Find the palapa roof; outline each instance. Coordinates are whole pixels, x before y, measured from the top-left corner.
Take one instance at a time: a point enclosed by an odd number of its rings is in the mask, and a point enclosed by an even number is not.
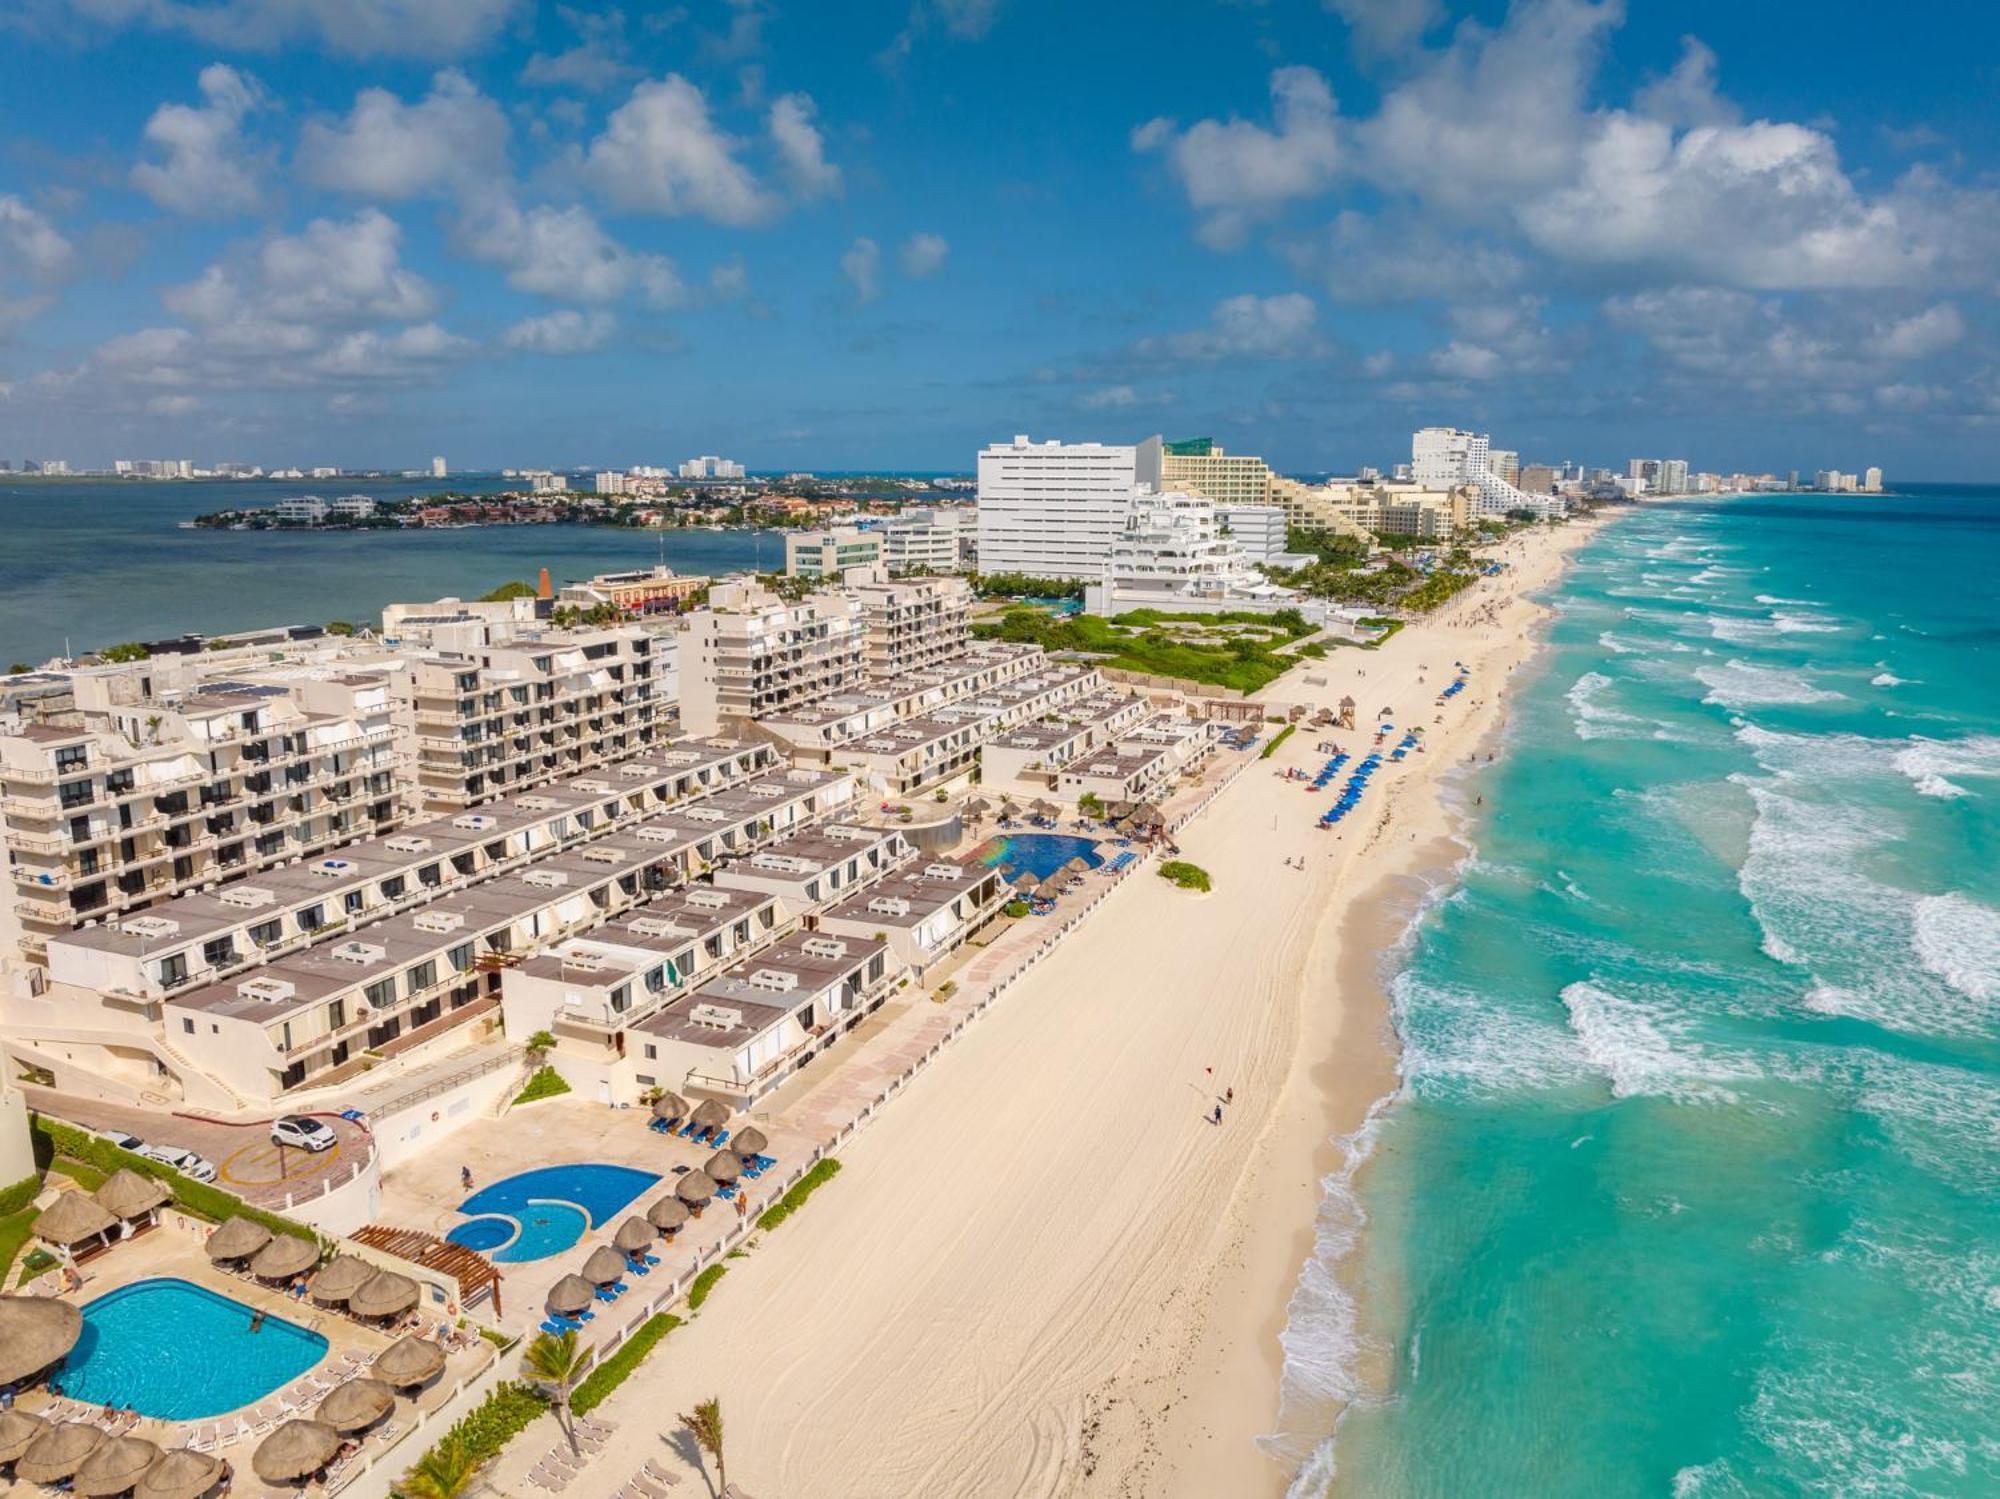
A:
[[[570,1314],[588,1308],[595,1297],[595,1291],[591,1282],[576,1274],[566,1274],[552,1286],[547,1296],[545,1304],[549,1310],[563,1314]]]
[[[718,1149],[703,1166],[704,1172],[719,1185],[731,1185],[742,1176],[743,1162],[735,1152],[727,1149]]]
[[[216,1484],[223,1474],[224,1464],[220,1458],[183,1448],[166,1451],[143,1476],[134,1490],[135,1499],[196,1499]]]
[[[318,1261],[319,1251],[315,1243],[290,1235],[276,1235],[250,1261],[251,1272],[260,1278],[279,1279],[297,1275],[311,1268]]]
[[[982,798],[974,797],[965,802],[962,807],[962,812],[975,816],[983,815],[991,810],[991,804]]]
[[[308,1294],[314,1301],[326,1303],[346,1302],[350,1295],[378,1273],[378,1267],[354,1255],[341,1255],[322,1265],[308,1283]]]
[[[331,1426],[315,1420],[292,1419],[279,1426],[259,1444],[251,1461],[258,1477],[271,1484],[289,1484],[308,1476],[325,1466],[339,1450],[342,1440],[340,1433]]]
[[[89,1454],[78,1467],[74,1483],[74,1493],[90,1498],[124,1493],[133,1488],[161,1455],[161,1449],[151,1441],[132,1436],[118,1436],[105,1441]]]
[[[49,1429],[49,1423],[43,1418],[14,1407],[0,1413],[0,1464],[14,1461],[41,1435]]]
[[[670,1231],[676,1229],[686,1222],[689,1216],[686,1204],[673,1195],[667,1194],[656,1200],[647,1210],[646,1217],[653,1226],[662,1231]]]
[[[348,1295],[347,1302],[350,1313],[357,1316],[374,1318],[393,1316],[415,1306],[421,1293],[416,1282],[394,1271],[379,1270]]]
[[[396,1397],[394,1389],[382,1380],[359,1376],[339,1386],[321,1400],[316,1410],[317,1419],[340,1432],[359,1431],[381,1419],[394,1409]]]
[[[622,1279],[628,1272],[629,1266],[624,1256],[608,1246],[599,1245],[585,1260],[581,1273],[583,1278],[595,1285],[609,1285]]]
[[[86,1193],[79,1191],[65,1191],[33,1221],[32,1234],[48,1242],[67,1247],[103,1233],[116,1226],[118,1220]]]
[[[376,1359],[371,1371],[373,1376],[398,1388],[409,1388],[421,1384],[437,1375],[445,1367],[446,1356],[438,1344],[412,1334],[402,1338]]]
[[[80,1336],[82,1317],[76,1306],[49,1296],[0,1296],[0,1384],[24,1379],[54,1364],[70,1352]]]
[[[617,1248],[628,1253],[640,1252],[652,1244],[657,1236],[655,1228],[644,1217],[632,1216],[624,1220],[615,1233],[613,1242]]]
[[[1020,808],[1011,798],[1002,804],[1001,811],[1004,816],[1012,817],[1019,813]]]
[[[674,1195],[683,1202],[693,1206],[704,1205],[714,1197],[716,1183],[702,1171],[691,1171],[680,1178],[676,1184]]]
[[[1081,854],[1071,858],[1063,867],[1063,872],[1074,872],[1078,873],[1087,872],[1093,867]]]
[[[688,1112],[688,1104],[678,1095],[671,1092],[664,1092],[653,1104],[653,1117],[660,1119],[670,1119],[685,1118]]]
[[[1030,810],[1038,815],[1046,816],[1057,812],[1061,809],[1055,804],[1045,799],[1038,799],[1031,804]]]
[[[213,1261],[237,1259],[254,1254],[272,1239],[271,1231],[254,1220],[242,1217],[232,1217],[211,1233],[206,1244],[207,1256]]]
[[[98,1427],[78,1422],[68,1422],[53,1426],[38,1436],[15,1463],[16,1480],[53,1485],[73,1476],[86,1457],[106,1440],[106,1434]]]
[[[734,1134],[730,1148],[742,1156],[748,1157],[763,1154],[769,1142],[765,1134],[754,1126],[746,1126]]]
[[[119,1219],[135,1219],[157,1208],[172,1198],[172,1192],[161,1182],[126,1168],[118,1171],[108,1178],[93,1195],[98,1204]]]
[[[718,1126],[726,1122],[731,1115],[727,1106],[716,1100],[707,1100],[696,1106],[691,1116],[693,1122],[699,1126],[709,1127]]]

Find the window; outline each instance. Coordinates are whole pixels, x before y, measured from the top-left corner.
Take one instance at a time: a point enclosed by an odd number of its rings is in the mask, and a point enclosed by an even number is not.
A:
[[[412,967],[406,974],[406,992],[412,996],[432,986],[436,980],[436,962],[427,960]]]
[[[328,1009],[328,1029],[337,1031],[346,1024],[346,1008],[344,999],[336,999],[330,1002]]]
[[[66,809],[88,805],[93,799],[93,783],[87,779],[78,781],[62,783],[59,788],[59,797],[61,805]]]
[[[249,935],[251,940],[261,946],[273,945],[282,939],[282,920],[274,919],[249,927]]]
[[[211,965],[220,966],[233,962],[236,957],[233,938],[226,936],[205,942],[203,946],[203,957],[205,962]]]
[[[653,1043],[648,1042],[644,1046],[644,1055],[647,1060],[656,1060],[658,1055],[657,1046]]]
[[[185,981],[187,977],[187,966],[185,953],[175,953],[162,959],[157,970],[159,982],[164,986],[172,987]]]
[[[325,924],[326,919],[323,905],[314,904],[299,912],[296,919],[301,930],[308,932],[316,931]]]
[[[384,900],[392,901],[398,899],[403,895],[406,888],[406,880],[400,876],[394,876],[383,880],[381,884],[381,893]]]
[[[182,1021],[184,1033],[189,1034],[194,1034],[196,1030],[195,1021],[190,1017],[183,1017]]]
[[[364,996],[371,1009],[382,1010],[392,1008],[395,1002],[395,983],[393,978],[386,978],[370,984],[364,989]]]
[[[87,764],[88,752],[87,746],[77,745],[60,748],[55,751],[54,760],[55,768],[58,773],[66,773],[80,770]]]
[[[647,972],[643,979],[646,988],[650,993],[657,994],[663,992],[665,985],[665,973],[663,967],[657,967]]]
[[[365,895],[360,891],[351,891],[344,896],[343,901],[345,911],[350,914],[360,913],[365,907]]]
[[[462,971],[470,967],[474,960],[474,945],[469,942],[452,947],[448,954],[448,962],[455,971]]]

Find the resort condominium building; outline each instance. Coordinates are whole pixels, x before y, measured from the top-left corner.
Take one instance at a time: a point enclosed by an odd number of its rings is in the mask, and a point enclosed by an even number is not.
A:
[[[688,733],[709,735],[768,713],[778,713],[859,685],[864,678],[867,628],[862,601],[848,590],[829,590],[791,604],[752,581],[731,581],[712,588],[709,607],[691,616],[682,644],[680,666],[682,724]]]
[[[861,603],[865,628],[865,669],[870,676],[902,677],[945,661],[965,650],[972,599],[970,586],[960,577],[941,577],[888,581],[857,582],[847,588]]]
[[[786,575],[837,580],[847,569],[874,566],[883,560],[884,544],[881,534],[852,527],[836,527],[831,529],[787,534],[785,542]]]
[[[955,508],[909,512],[886,521],[878,532],[882,542],[882,562],[894,573],[917,571],[948,573],[959,571],[971,565],[976,520],[973,513]]]
[[[1018,435],[1012,442],[991,444],[978,455],[978,547],[981,570],[990,573],[1019,573],[1047,579],[1096,579],[1125,520],[1129,498],[1136,486],[1159,488],[1162,483],[1162,445],[1157,437],[1135,446],[1031,441]]]

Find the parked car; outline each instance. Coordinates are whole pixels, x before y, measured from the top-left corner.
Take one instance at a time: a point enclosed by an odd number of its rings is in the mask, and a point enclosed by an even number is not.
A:
[[[131,1134],[113,1132],[103,1137],[114,1146],[129,1153],[142,1154],[145,1150],[145,1141]]]
[[[285,1116],[274,1120],[271,1126],[271,1139],[277,1145],[294,1147],[317,1153],[333,1148],[338,1142],[338,1135],[323,1121],[306,1116]]]
[[[168,1166],[197,1182],[210,1183],[217,1179],[217,1168],[198,1153],[169,1145],[144,1146],[138,1153],[147,1158]]]

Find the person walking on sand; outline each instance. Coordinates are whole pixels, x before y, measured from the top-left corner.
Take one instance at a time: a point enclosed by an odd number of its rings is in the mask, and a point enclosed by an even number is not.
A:
[[[469,1166],[461,1165],[461,1185],[463,1190],[470,1192],[473,1187],[473,1177]]]
[[[1225,1104],[1233,1105],[1233,1085],[1226,1088],[1224,1099]]]
[[[1221,1104],[1217,1103],[1214,1107],[1211,1119],[1212,1123],[1219,1126],[1222,1121],[1223,1109]]]

